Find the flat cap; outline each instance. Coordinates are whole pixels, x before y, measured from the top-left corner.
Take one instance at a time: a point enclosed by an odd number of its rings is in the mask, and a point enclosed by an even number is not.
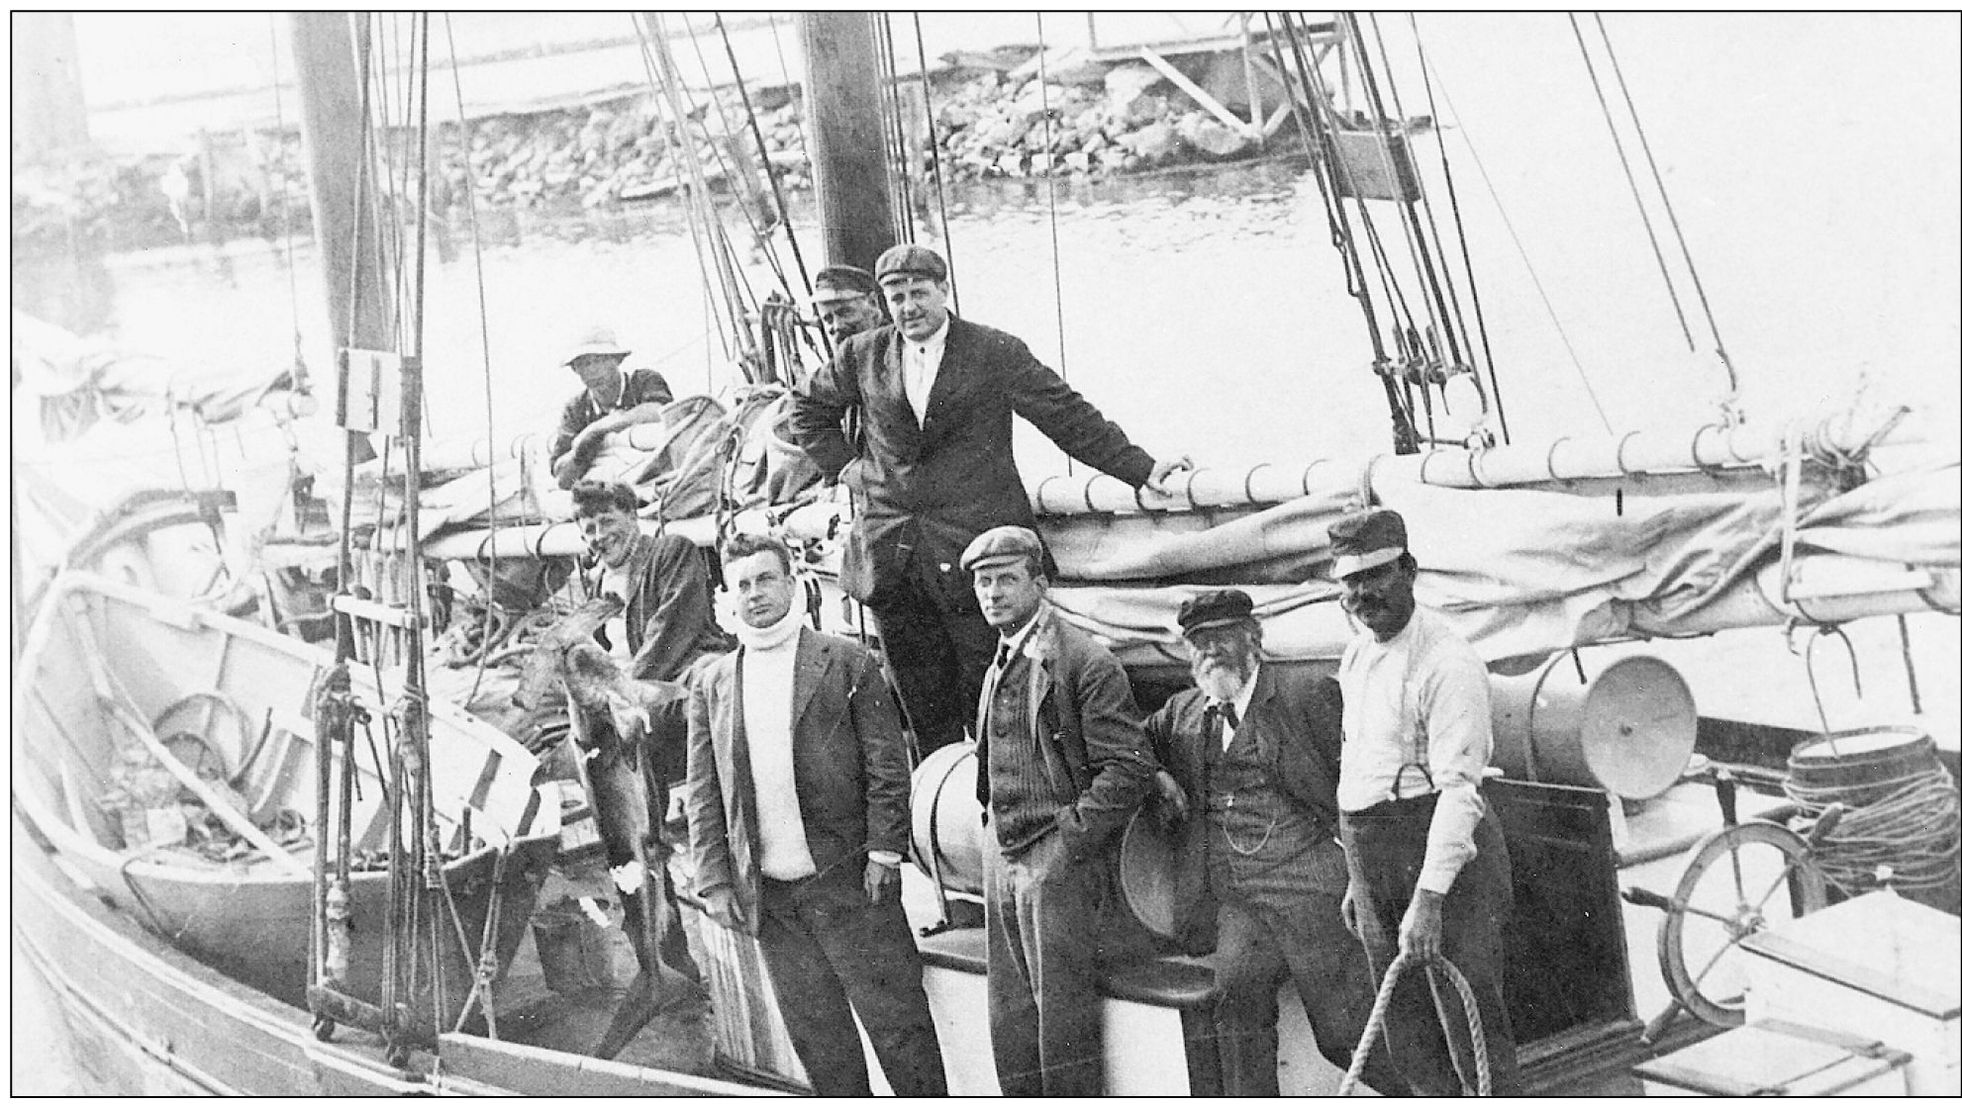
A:
[[[626,357],[631,351],[619,342],[613,330],[602,326],[594,326],[581,331],[572,341],[561,362],[561,366],[570,365],[581,356],[603,356]]]
[[[1201,630],[1254,621],[1252,598],[1240,589],[1223,589],[1203,592],[1185,600],[1180,606],[1177,617],[1181,632],[1188,636]]]
[[[1329,526],[1329,537],[1333,560],[1329,573],[1332,579],[1341,579],[1395,560],[1407,552],[1408,537],[1404,520],[1395,510],[1373,508],[1342,516]]]
[[[809,300],[813,306],[868,295],[877,296],[879,286],[871,273],[852,265],[833,265],[820,270],[813,279],[813,292]]]
[[[1040,572],[1044,553],[1039,536],[1032,530],[1018,526],[999,526],[981,533],[965,549],[960,560],[961,569],[971,572],[982,566],[990,566],[1012,559],[1027,559]]]
[[[888,248],[878,259],[875,266],[875,278],[881,285],[890,278],[908,277],[942,281],[947,278],[948,270],[944,259],[932,249],[914,244],[902,244]]]

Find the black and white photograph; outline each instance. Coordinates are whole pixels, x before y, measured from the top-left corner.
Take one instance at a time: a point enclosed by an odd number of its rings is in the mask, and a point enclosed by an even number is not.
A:
[[[1951,11],[159,11],[11,12],[10,1091],[13,1096],[1962,1096],[1962,13]]]

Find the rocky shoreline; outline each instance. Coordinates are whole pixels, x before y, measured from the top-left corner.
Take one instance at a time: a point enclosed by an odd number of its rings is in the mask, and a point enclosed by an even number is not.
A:
[[[1300,149],[1296,128],[1283,124],[1265,142],[1227,125],[1157,70],[1142,62],[1053,65],[1044,81],[1032,48],[971,57],[900,88],[904,113],[917,122],[931,110],[936,149],[926,152],[922,125],[905,128],[915,187],[994,178],[1101,178],[1183,165],[1233,161]],[[111,251],[304,231],[309,220],[299,134],[267,131],[211,135],[201,155],[145,157],[116,165],[100,160],[20,167],[12,189],[15,247],[66,247],[80,239]],[[680,188],[687,162],[651,91],[570,108],[477,118],[464,127],[445,123],[432,136],[431,210],[449,220],[466,208],[601,212],[668,198]],[[786,194],[812,187],[799,89],[753,90],[754,129],[734,88],[704,103],[684,129],[711,188],[765,196],[771,186],[756,169],[766,160]],[[1182,59],[1181,72],[1227,108],[1246,115],[1246,78],[1222,79],[1221,73],[1244,72],[1238,53]],[[1275,89],[1262,83],[1256,92],[1272,104]]]

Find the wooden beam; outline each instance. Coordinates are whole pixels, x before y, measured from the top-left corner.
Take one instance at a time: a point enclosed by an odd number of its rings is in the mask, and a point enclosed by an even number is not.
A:
[[[1238,118],[1212,98],[1209,94],[1150,47],[1142,46],[1138,48],[1140,57],[1222,122],[1244,136],[1251,138],[1259,138],[1258,132],[1247,122]]]

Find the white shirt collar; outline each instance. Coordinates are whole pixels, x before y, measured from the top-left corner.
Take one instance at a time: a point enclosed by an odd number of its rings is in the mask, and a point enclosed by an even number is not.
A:
[[[1236,717],[1243,723],[1253,699],[1260,671],[1260,661],[1256,659],[1253,675],[1246,682],[1231,704],[1234,708]],[[1222,703],[1208,695],[1207,700],[1208,707],[1215,706]]]
[[[938,328],[925,339],[917,341],[909,337],[905,339],[908,345],[922,352],[935,353],[941,351],[944,347],[952,317],[950,313]]]
[[[1019,630],[1011,636],[1003,638],[1009,649],[1009,654],[1011,658],[1022,651],[1029,637],[1044,615],[1044,609],[1039,607],[1035,615]]]

